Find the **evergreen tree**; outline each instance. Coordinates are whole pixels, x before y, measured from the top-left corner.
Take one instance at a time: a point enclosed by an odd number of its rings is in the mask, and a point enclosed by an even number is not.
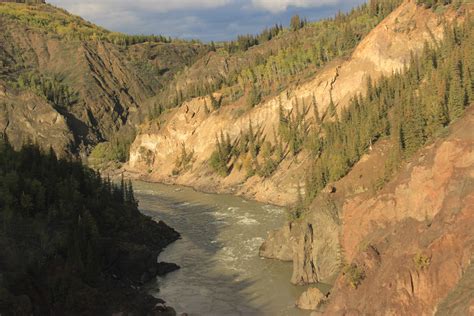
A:
[[[460,70],[456,62],[452,68],[449,88],[448,105],[447,103],[449,118],[451,121],[456,119],[460,117],[464,110],[465,102],[465,91],[462,86],[462,82]]]

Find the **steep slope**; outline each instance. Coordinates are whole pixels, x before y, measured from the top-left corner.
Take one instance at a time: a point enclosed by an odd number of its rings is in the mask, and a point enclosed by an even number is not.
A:
[[[44,155],[36,146],[27,146],[16,152],[3,138],[0,142],[0,243],[2,250],[0,254],[0,314],[5,315],[117,315],[175,315],[175,311],[165,306],[163,301],[149,295],[140,288],[143,284],[155,279],[156,275],[176,269],[176,265],[156,262],[158,255],[165,247],[179,238],[179,234],[162,222],[157,222],[139,212],[131,184],[115,185],[101,178],[99,174],[77,162],[58,160],[53,152]]]
[[[432,314],[439,308],[440,314],[467,313],[472,303],[472,291],[466,284],[471,279],[472,235],[470,230],[472,210],[473,126],[472,92],[473,20],[469,19],[452,31],[446,31],[446,38],[432,54],[427,51],[410,63],[410,68],[402,75],[395,75],[392,79],[380,81],[376,86],[368,87],[367,97],[351,103],[348,112],[343,112],[342,117],[353,116],[356,128],[364,129],[366,121],[360,119],[352,108],[360,109],[369,100],[374,110],[388,104],[394,105],[387,113],[390,118],[390,138],[380,137],[342,179],[330,183],[316,197],[308,209],[302,211],[283,228],[270,234],[259,253],[265,257],[293,261],[292,283],[303,284],[337,281],[326,305],[328,314]],[[301,305],[307,307],[310,301],[314,310],[327,298],[312,288],[301,297]],[[445,109],[449,121],[445,121],[432,110],[437,108],[440,115]],[[444,123],[434,127],[437,116]],[[455,122],[449,130],[445,129],[449,122]],[[440,74],[447,76],[439,82]],[[400,169],[401,158],[406,160]],[[463,78],[459,74],[459,69],[463,69]],[[430,65],[434,59],[437,66]],[[343,132],[344,137],[352,136]],[[361,111],[367,115],[370,111]]]
[[[0,58],[4,64],[12,68],[5,70],[1,77],[2,85],[7,87],[7,94],[14,98],[25,90],[33,91],[37,94],[48,94],[45,101],[67,122],[68,136],[57,139],[51,144],[31,131],[25,128],[20,136],[10,128],[17,124],[10,119],[10,126],[0,126],[14,139],[30,138],[44,145],[50,145],[77,153],[102,141],[111,139],[115,133],[125,126],[132,126],[140,121],[139,113],[147,98],[152,96],[181,69],[207,50],[203,45],[186,43],[149,42],[154,38],[137,39],[106,31],[64,11],[48,5],[34,5],[3,3],[0,6],[0,26],[2,30],[0,37]],[[64,90],[70,91],[74,98],[63,104],[54,101],[49,95],[60,95]],[[33,76],[48,83],[34,85],[29,81],[24,79]],[[32,112],[17,120],[36,121],[36,114]],[[52,93],[38,93],[47,88],[49,84],[53,85]],[[8,98],[0,96],[0,103],[8,104]],[[131,44],[120,44],[128,40]],[[74,138],[71,143],[70,134]],[[0,115],[7,116],[3,111]]]
[[[209,159],[216,146],[216,138],[221,132],[232,140],[236,140],[244,133],[248,133],[250,124],[255,131],[260,131],[260,138],[276,144],[275,133],[279,128],[281,108],[286,112],[296,112],[304,104],[312,104],[314,96],[319,113],[325,116],[332,99],[340,113],[354,94],[364,92],[368,78],[376,79],[383,75],[389,75],[394,71],[402,69],[408,62],[412,53],[420,52],[426,42],[443,38],[444,20],[449,21],[456,18],[455,12],[451,9],[440,15],[416,5],[413,1],[406,1],[368,35],[356,49],[350,59],[336,61],[328,65],[312,79],[303,84],[295,86],[249,110],[241,102],[230,104],[210,113],[207,109],[213,101],[209,98],[197,98],[185,103],[179,108],[166,114],[160,123],[152,123],[142,128],[131,148],[130,159],[130,171],[146,178],[158,181],[191,185],[202,190],[229,191],[272,203],[287,204],[295,201],[298,183],[304,178],[305,168],[310,162],[308,151],[304,151],[297,156],[287,155],[278,168],[270,177],[249,176],[242,168],[243,161],[235,165],[230,175],[224,178],[217,175],[209,166]],[[177,175],[169,161],[179,161],[183,153],[183,145],[187,154],[192,153],[188,166]],[[215,94],[214,98],[219,99],[221,95]]]
[[[340,269],[342,263],[346,262],[329,297],[329,304],[321,306],[328,315],[357,314],[427,314],[433,313],[439,308],[442,315],[467,314],[472,308],[472,289],[465,284],[472,278],[472,256],[474,252],[474,239],[472,234],[474,186],[473,176],[474,164],[474,108],[471,107],[464,117],[452,126],[448,136],[429,146],[416,155],[384,189],[378,192],[362,189],[383,174],[381,161],[387,160],[385,144],[377,144],[370,155],[365,156],[344,179],[333,184],[338,192],[322,194],[314,201],[311,212],[301,220],[290,223],[278,231],[272,232],[261,248],[260,254],[265,257],[294,262],[292,282],[296,284],[331,282]],[[312,309],[318,309],[316,303]]]
[[[464,296],[465,305],[445,307],[443,312],[451,315],[450,308],[464,308],[463,314],[468,314],[474,308],[473,293],[469,287],[455,289],[463,278],[468,278],[474,252],[474,237],[472,233],[474,222],[474,111],[472,107],[464,118],[453,125],[449,136],[428,147],[417,155],[391,183],[374,197],[357,196],[345,202],[342,211],[342,245],[347,260],[362,270],[364,276],[356,290],[348,282],[349,277],[342,275],[337,281],[326,311],[329,315],[342,314],[346,312],[373,313],[383,310],[385,314],[433,314],[442,300],[446,298],[445,306]],[[453,291],[452,297],[447,296]]]
[[[223,96],[221,105],[237,102],[241,99],[249,98],[253,92],[260,97],[268,98],[276,96],[282,91],[306,78],[313,76],[321,67],[338,58],[347,57],[361,40],[381,21],[400,4],[402,0],[371,0],[370,3],[364,4],[345,14],[340,13],[334,17],[314,22],[309,22],[294,15],[295,23],[288,28],[278,25],[268,28],[256,35],[241,35],[234,41],[211,44],[211,52],[178,75],[169,85],[158,94],[156,101],[163,106],[171,105],[176,106],[195,97],[206,96],[213,92],[221,92]],[[256,104],[259,98],[251,103]]]

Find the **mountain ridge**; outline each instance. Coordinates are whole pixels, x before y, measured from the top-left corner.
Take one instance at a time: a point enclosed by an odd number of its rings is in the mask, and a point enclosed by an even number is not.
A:
[[[299,160],[290,156],[282,162],[283,173],[278,171],[269,179],[246,179],[246,174],[238,171],[223,179],[210,173],[207,162],[212,151],[216,136],[222,131],[234,139],[249,129],[249,121],[255,129],[263,128],[264,137],[274,143],[274,132],[278,127],[280,103],[286,112],[290,112],[303,103],[310,104],[315,97],[320,115],[325,115],[331,100],[336,104],[341,104],[338,108],[339,113],[352,96],[365,91],[366,80],[370,77],[376,79],[382,75],[390,75],[393,71],[402,70],[410,58],[410,47],[416,52],[421,52],[425,42],[436,38],[440,40],[443,35],[443,26],[440,17],[428,10],[419,7],[413,2],[407,1],[365,38],[353,54],[353,59],[344,60],[327,65],[312,80],[290,89],[254,108],[240,117],[236,117],[240,104],[206,115],[204,109],[212,103],[209,97],[195,99],[168,114],[163,126],[159,125],[149,128],[150,132],[145,128],[137,137],[131,148],[130,170],[135,176],[138,169],[143,177],[160,181],[194,186],[205,191],[217,190],[242,194],[261,201],[287,205],[295,202],[297,195],[297,178],[304,168],[298,167],[308,160],[308,155],[303,152]],[[175,160],[180,156],[182,149],[183,142],[188,152],[193,152],[197,170],[175,176],[171,175],[174,167],[162,162]],[[421,25],[416,29],[404,34],[405,30],[397,30],[397,25],[406,25],[417,19]],[[392,49],[376,46],[384,42],[392,44]],[[154,168],[146,162],[151,160],[161,168]],[[449,19],[455,18],[452,11],[445,16]],[[393,47],[400,49],[401,53],[393,53]],[[287,174],[297,174],[291,180]],[[278,183],[283,183],[285,187],[279,188]],[[313,111],[309,111],[308,118],[312,115]],[[370,60],[371,56],[380,60]],[[147,170],[152,170],[150,175]]]

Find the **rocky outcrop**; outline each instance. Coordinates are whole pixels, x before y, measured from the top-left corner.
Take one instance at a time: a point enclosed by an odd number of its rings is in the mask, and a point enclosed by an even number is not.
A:
[[[319,113],[324,114],[332,98],[340,112],[355,93],[364,93],[368,77],[376,79],[383,75],[388,75],[403,68],[410,58],[410,54],[421,51],[425,42],[442,39],[445,19],[455,19],[455,13],[449,10],[442,15],[438,15],[417,5],[413,2],[407,1],[369,34],[356,49],[348,60],[334,62],[323,69],[312,79],[298,86],[294,86],[250,110],[239,103],[231,104],[211,113],[206,113],[206,105],[212,104],[209,98],[199,98],[191,100],[164,116],[162,122],[143,126],[131,148],[128,169],[133,175],[155,181],[189,185],[204,191],[231,192],[262,201],[286,205],[295,201],[298,182],[303,178],[305,168],[310,161],[308,154],[304,152],[299,155],[297,162],[291,157],[283,161],[276,172],[268,179],[262,179],[257,176],[248,178],[246,174],[237,168],[226,178],[217,177],[210,169],[208,160],[214,149],[216,137],[221,131],[232,139],[238,138],[241,132],[247,132],[250,121],[255,129],[260,129],[265,140],[274,141],[274,133],[278,128],[280,103],[285,111],[293,110],[296,103],[310,104],[313,96],[317,101]],[[175,162],[181,153],[183,144],[188,152],[193,152],[192,166],[177,175],[173,173],[174,166],[170,162]]]
[[[340,254],[339,238],[340,230],[337,207],[328,195],[317,200],[314,205],[318,205],[317,209],[304,215],[302,219],[285,224],[281,229],[269,233],[268,237],[262,245],[259,252],[260,256],[271,259],[276,259],[286,261],[293,261],[293,271],[291,279],[291,283],[301,285],[331,280],[339,270],[341,261]]]
[[[324,205],[307,214],[301,221],[296,224],[293,232],[295,241],[293,244],[293,271],[291,281],[294,284],[306,284],[330,281],[338,271],[340,267],[341,258],[340,249],[338,238],[340,230],[337,219],[337,210],[329,208],[333,205]]]
[[[391,183],[378,194],[370,198],[354,197],[345,203],[342,212],[343,221],[341,242],[347,259],[363,271],[363,277],[355,290],[349,283],[348,276],[341,275],[336,282],[327,311],[329,315],[342,314],[347,312],[397,314],[430,314],[436,312],[439,304],[446,310],[453,310],[453,300],[464,300],[464,308],[469,310],[472,299],[472,290],[458,286],[463,279],[468,279],[474,251],[474,236],[471,228],[474,223],[474,154],[472,150],[474,143],[474,112],[472,107],[463,119],[454,124],[450,136],[433,144],[417,155]]]
[[[259,255],[262,257],[284,261],[293,261],[293,244],[294,240],[292,240],[292,223],[286,223],[281,229],[270,232],[266,240],[261,246],[259,250]]]
[[[53,108],[54,107],[43,99],[31,93],[14,94],[10,94],[4,89],[0,88],[0,134],[4,134],[8,136],[9,142],[19,148],[23,143],[30,142],[35,143],[47,150],[51,147],[60,156],[67,156],[74,148],[74,135],[70,130],[65,117]]]
[[[326,297],[319,289],[312,287],[307,290],[301,295],[296,303],[296,306],[301,309],[309,310],[313,310],[317,309],[319,305],[325,301]]]
[[[470,228],[474,223],[474,154],[472,150],[474,143],[474,108],[471,107],[464,117],[452,126],[449,136],[429,146],[412,159],[382,191],[376,192],[369,188],[383,173],[383,168],[379,168],[387,158],[385,153],[390,150],[383,141],[375,145],[372,152],[361,159],[346,177],[333,184],[338,191],[320,196],[313,204],[309,212],[301,219],[285,225],[282,229],[271,233],[262,247],[261,255],[269,258],[286,259],[291,255],[293,263],[292,283],[303,284],[325,281],[331,283],[331,274],[338,276],[328,302],[325,307],[327,315],[360,314],[430,314],[437,311],[440,315],[467,314],[472,310],[473,297],[471,287],[466,285],[473,279],[472,259],[474,252],[474,238]]]

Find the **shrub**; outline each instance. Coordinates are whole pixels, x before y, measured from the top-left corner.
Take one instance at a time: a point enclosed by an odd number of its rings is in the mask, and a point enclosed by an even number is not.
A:
[[[252,108],[260,103],[261,99],[261,92],[254,86],[252,86],[247,98],[247,104],[249,108]]]
[[[353,263],[344,267],[343,272],[343,274],[347,281],[349,285],[355,289],[359,288],[358,287],[365,278],[365,274],[364,270],[358,267],[357,264]]]
[[[430,257],[426,255],[421,253],[417,253],[414,257],[413,260],[415,264],[415,267],[419,270],[423,270],[429,267],[430,263],[431,263],[431,259]]]

